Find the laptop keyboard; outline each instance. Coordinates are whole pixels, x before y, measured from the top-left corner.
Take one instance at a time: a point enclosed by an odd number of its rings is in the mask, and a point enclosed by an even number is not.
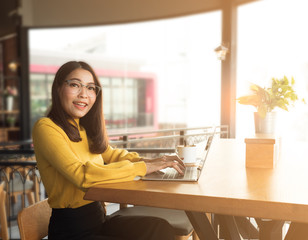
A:
[[[163,177],[163,179],[192,179],[197,176],[197,174],[196,167],[187,167],[186,166],[184,175],[179,174],[176,170],[172,168],[168,168],[165,173]]]

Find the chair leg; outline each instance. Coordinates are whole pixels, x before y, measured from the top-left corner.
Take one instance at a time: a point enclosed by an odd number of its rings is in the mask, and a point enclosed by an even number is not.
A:
[[[25,207],[25,197],[23,193],[21,194],[22,208],[23,210]]]
[[[128,207],[128,204],[122,203],[120,203],[120,209],[123,209]]]
[[[186,236],[177,236],[176,235],[175,240],[188,240],[190,236],[190,235]]]
[[[199,238],[195,231],[193,231],[192,236],[193,236],[192,239],[195,240],[199,240]]]
[[[37,178],[34,178],[33,182],[34,180],[34,188],[35,202],[39,202],[40,200],[39,192],[40,188],[39,184],[37,180]]]
[[[29,205],[33,205],[35,202],[34,198],[34,194],[31,190],[31,193],[30,191],[25,194],[23,193],[21,194],[22,202],[22,209],[25,208],[25,195],[27,195],[27,197]]]
[[[0,217],[1,229],[1,233],[0,235],[3,240],[7,240],[9,239],[8,230],[7,216],[6,209],[6,199],[7,197],[5,192],[0,192]]]
[[[7,216],[10,216],[11,213],[10,210],[12,206],[12,198],[7,192],[5,198],[5,199]]]
[[[15,205],[18,201],[18,199],[17,195],[14,194],[12,197],[12,201]]]
[[[28,192],[27,195],[28,200],[29,204],[29,205],[33,205],[35,203],[34,194],[33,192]]]
[[[175,240],[188,240],[192,235],[192,240],[199,240],[199,239],[196,233],[194,232],[196,231],[192,231],[191,233],[185,236],[177,236],[176,235]]]

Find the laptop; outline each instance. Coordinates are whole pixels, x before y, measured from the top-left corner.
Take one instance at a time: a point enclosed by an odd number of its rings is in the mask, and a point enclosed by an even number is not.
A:
[[[213,134],[209,136],[207,141],[206,142],[205,147],[204,144],[198,147],[201,147],[201,151],[199,155],[196,160],[196,164],[192,164],[186,165],[184,175],[179,174],[175,169],[171,168],[167,168],[147,175],[142,177],[141,179],[143,180],[156,181],[189,181],[194,182],[198,181],[205,164],[205,162],[213,140],[215,132],[213,132]]]

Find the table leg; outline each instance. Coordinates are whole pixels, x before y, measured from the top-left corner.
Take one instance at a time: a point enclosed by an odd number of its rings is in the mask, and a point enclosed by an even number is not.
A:
[[[284,239],[285,240],[292,240],[296,239],[307,240],[308,238],[308,224],[306,223],[291,222],[290,226],[286,235]]]
[[[284,224],[284,221],[270,220],[268,220],[256,219],[257,222],[259,227],[259,239],[262,240],[282,240],[283,236],[282,235],[282,228]]]
[[[186,211],[186,215],[187,215],[190,221],[200,240],[218,240],[218,239],[217,235],[212,226],[208,218],[205,213],[197,212]]]
[[[240,234],[239,231],[237,224],[233,216],[223,215],[215,214],[216,219],[217,218],[220,225],[224,234],[224,238],[228,240],[243,240],[243,239]]]
[[[259,231],[257,227],[250,221],[250,218],[246,217],[234,216],[234,219],[237,225],[239,231],[241,235],[244,239],[259,239]]]

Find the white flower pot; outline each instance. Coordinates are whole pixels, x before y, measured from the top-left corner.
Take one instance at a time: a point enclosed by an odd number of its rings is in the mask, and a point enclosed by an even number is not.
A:
[[[8,111],[12,111],[13,109],[14,101],[14,97],[12,96],[7,96],[6,101],[6,110]]]
[[[265,118],[261,118],[258,114],[257,112],[254,113],[255,127],[255,133],[272,134],[274,135],[276,132],[276,123],[277,113],[275,112],[267,112]]]

